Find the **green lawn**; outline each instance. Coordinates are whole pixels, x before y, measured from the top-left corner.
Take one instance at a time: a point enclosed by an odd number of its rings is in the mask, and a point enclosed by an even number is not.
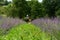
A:
[[[9,30],[8,34],[1,37],[0,36],[0,40],[51,40],[50,34],[49,36],[48,34],[43,32],[42,30],[41,32],[41,29],[31,24],[23,24],[21,25],[16,26],[18,27],[13,27],[13,28]]]

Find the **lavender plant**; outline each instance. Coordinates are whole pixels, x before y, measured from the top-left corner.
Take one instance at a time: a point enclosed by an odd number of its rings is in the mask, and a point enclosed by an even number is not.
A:
[[[47,18],[39,18],[41,19],[36,19],[32,21],[32,25],[33,24],[41,28],[44,32],[48,32],[48,33],[52,35],[50,36],[54,35],[58,40],[60,40],[59,36],[60,38],[60,19],[58,18],[51,19]]]
[[[6,32],[5,31],[7,31],[11,28],[19,24],[26,23],[26,22],[21,19],[17,18],[13,18],[7,17],[9,18],[5,17],[0,17],[0,28],[2,28],[1,33],[3,29],[4,30],[4,35]]]

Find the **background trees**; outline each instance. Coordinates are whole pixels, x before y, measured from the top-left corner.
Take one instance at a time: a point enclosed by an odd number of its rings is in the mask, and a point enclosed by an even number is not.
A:
[[[55,13],[57,4],[56,0],[43,0],[43,4],[46,10],[46,14],[47,13],[49,17],[55,17],[56,16]]]
[[[9,2],[6,0],[4,2],[4,4],[7,4],[2,6],[4,9],[5,9],[5,12],[3,12],[7,14],[7,16],[14,17],[25,18],[27,14],[28,15],[30,15],[28,16],[32,19],[34,19],[42,17],[46,17],[47,16],[51,18],[54,17],[60,16],[60,0],[44,0],[41,2],[40,2],[37,0],[25,1],[27,0],[14,0],[11,2]],[[7,6],[5,7],[3,7],[3,6]],[[2,1],[1,0],[1,2],[2,2]]]
[[[15,5],[17,13],[15,14],[18,15],[19,18],[22,18],[26,16],[28,12],[28,6],[26,1],[24,0],[13,0],[13,4]]]
[[[33,19],[43,17],[44,13],[43,12],[43,5],[36,0],[31,0],[33,1],[28,1],[28,4],[30,8],[30,15],[31,19]]]
[[[4,0],[0,0],[0,7],[2,5]]]

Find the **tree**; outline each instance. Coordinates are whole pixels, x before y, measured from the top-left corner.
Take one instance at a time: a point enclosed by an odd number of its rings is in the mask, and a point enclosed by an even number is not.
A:
[[[28,4],[30,8],[30,15],[31,19],[39,18],[44,16],[45,14],[43,12],[44,8],[43,10],[43,6],[41,2],[40,4],[37,0],[31,0],[33,1],[28,1]]]
[[[56,15],[59,16],[60,16],[60,9],[56,11]]]
[[[10,3],[6,0],[0,0],[0,6],[8,5]]]
[[[5,0],[0,0],[0,2],[3,2]]]
[[[13,17],[17,17],[16,13],[17,13],[16,7],[12,4],[9,4],[6,8],[6,10],[7,14],[6,12],[7,16],[11,17],[15,18]]]
[[[59,16],[60,16],[60,0],[57,0],[56,12],[56,15]]]
[[[18,12],[15,14],[19,16],[19,18],[22,18],[26,16],[28,12],[28,5],[26,1],[24,0],[13,0],[13,4],[14,4],[17,10],[16,11]]]
[[[8,5],[10,3],[6,0],[4,2],[5,5]]]
[[[49,17],[56,17],[56,12],[55,14],[57,4],[56,0],[43,0],[43,4],[46,10],[46,14],[47,13]]]
[[[0,0],[0,6],[3,5],[4,0]]]

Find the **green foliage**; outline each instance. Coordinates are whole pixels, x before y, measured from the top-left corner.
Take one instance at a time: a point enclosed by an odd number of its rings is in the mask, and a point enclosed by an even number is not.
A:
[[[0,7],[2,5],[4,0],[0,0]]]
[[[42,9],[44,9],[42,4],[37,1],[33,0],[31,1],[29,1],[27,2],[30,8],[30,14],[29,14],[32,20],[33,19],[42,17],[46,14],[44,14],[44,10]]]
[[[55,17],[56,16],[55,13],[57,5],[57,4],[56,0],[43,0],[43,2],[44,8],[47,10],[45,10],[49,17]]]
[[[53,31],[53,35],[57,38],[55,39],[60,40],[60,31],[56,31],[54,33]]]
[[[27,1],[23,0],[25,1],[19,0],[13,0],[12,7],[11,5],[7,7],[9,8],[6,8],[9,10],[8,13],[9,11],[8,16],[15,17],[23,18],[26,17],[27,13],[31,19],[33,19],[42,17],[46,16],[45,15],[44,11],[45,12],[44,10],[46,9],[44,9],[42,4],[37,1]]]
[[[4,2],[5,5],[8,5],[10,3],[6,0]]]
[[[19,25],[16,27],[11,29],[8,34],[2,37],[1,36],[1,40],[50,40],[50,36],[44,32],[39,29],[41,28],[38,28],[31,24],[21,24],[23,25]]]
[[[60,5],[60,0],[57,0],[57,2],[56,13],[57,16],[60,16],[60,7],[59,3]]]
[[[4,31],[0,26],[0,36],[3,36],[4,34],[5,29]]]
[[[59,16],[60,16],[60,9],[56,11],[56,15]]]
[[[8,15],[6,16],[14,17],[25,18],[28,13],[29,17],[29,18],[34,19],[47,16],[50,17],[55,17],[60,15],[59,9],[60,11],[59,7],[60,9],[60,1],[58,0],[43,0],[43,2],[41,2],[41,3],[36,0],[27,1],[25,0],[13,0],[12,4],[11,2],[10,4],[8,3],[7,0],[5,0],[5,2],[2,3],[5,4],[3,3],[8,4],[10,5],[7,5],[6,7],[2,7],[0,10],[1,10],[0,13],[3,13]]]
[[[15,6],[16,5],[10,4],[6,7],[7,11],[6,9],[7,13],[7,16],[12,17],[17,17],[18,15],[17,10]]]
[[[28,6],[26,1],[24,0],[13,0],[13,4],[15,5],[17,12],[19,18],[22,18],[26,16],[28,12]]]
[[[0,6],[8,5],[10,3],[6,0],[0,0]]]
[[[0,14],[4,14],[6,10],[5,9],[4,7],[0,7]]]

